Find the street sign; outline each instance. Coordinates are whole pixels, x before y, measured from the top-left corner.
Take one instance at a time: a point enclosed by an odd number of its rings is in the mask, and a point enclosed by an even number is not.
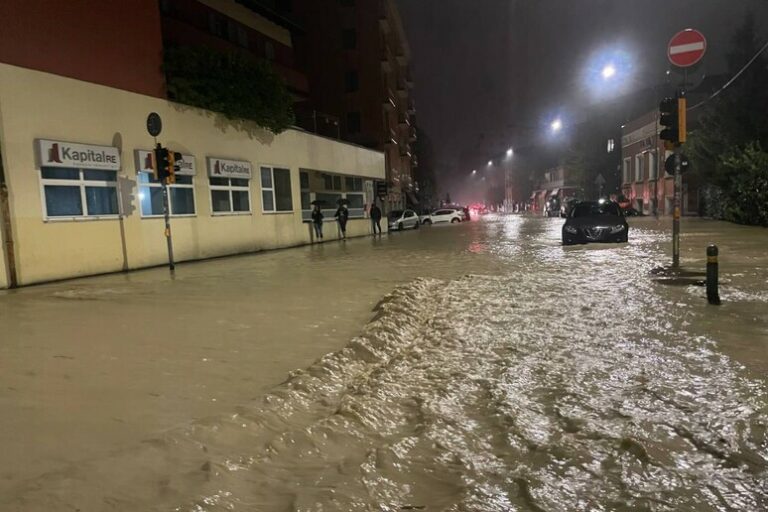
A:
[[[387,196],[388,189],[387,184],[386,182],[381,181],[377,181],[376,184],[376,195],[381,198],[383,198]]]
[[[595,184],[600,187],[602,187],[606,182],[605,178],[601,175],[603,174],[598,174],[598,175],[595,180]]]
[[[675,171],[675,155],[670,155],[665,162],[665,169],[668,174],[674,175]],[[683,155],[680,155],[680,163],[681,167],[680,170],[681,174],[685,172],[690,169],[690,162],[687,156]]]
[[[699,62],[705,54],[707,43],[706,39],[702,33],[694,29],[686,29],[675,34],[668,44],[668,56],[669,60],[673,65],[684,68],[692,66]]]
[[[162,129],[162,122],[159,114],[153,112],[148,115],[147,121],[147,130],[151,136],[156,137],[161,133]]]

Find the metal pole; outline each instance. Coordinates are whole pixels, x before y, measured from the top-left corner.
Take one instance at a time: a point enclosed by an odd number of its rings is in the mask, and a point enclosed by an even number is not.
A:
[[[169,264],[169,268],[172,272],[175,268],[171,231],[169,205],[168,190],[166,181],[164,178],[162,181],[163,202],[165,226],[165,234],[167,241]]]
[[[680,226],[681,204],[681,185],[682,179],[681,172],[681,157],[678,149],[675,149],[674,195],[673,200],[673,268],[679,267],[680,259]]]
[[[711,243],[707,248],[706,283],[707,297],[709,304],[716,305],[720,305],[721,301],[719,295],[719,289],[718,274],[719,270],[718,257],[719,251],[717,246]]]

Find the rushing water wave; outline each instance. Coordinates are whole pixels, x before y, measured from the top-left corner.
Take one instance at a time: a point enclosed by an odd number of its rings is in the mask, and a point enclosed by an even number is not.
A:
[[[456,280],[420,279],[396,289],[377,306],[375,319],[343,349],[298,372],[253,405],[241,407],[228,417],[214,417],[175,429],[134,449],[30,481],[3,510],[290,511],[623,511],[768,511],[768,401],[763,383],[746,377],[740,366],[718,351],[714,341],[687,329],[687,322],[647,286],[634,286],[631,278],[612,266],[614,287],[606,287],[587,273],[552,264],[545,276],[527,280],[525,271],[501,276],[469,275]]]

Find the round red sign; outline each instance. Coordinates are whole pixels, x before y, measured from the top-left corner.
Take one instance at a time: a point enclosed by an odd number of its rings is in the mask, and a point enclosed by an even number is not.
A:
[[[694,29],[686,29],[676,34],[670,41],[668,47],[668,58],[673,65],[680,67],[689,67],[699,62],[705,53],[707,44],[706,39],[702,33]]]

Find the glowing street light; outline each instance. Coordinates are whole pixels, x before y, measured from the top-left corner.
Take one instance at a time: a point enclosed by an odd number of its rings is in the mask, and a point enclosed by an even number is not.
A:
[[[487,164],[488,167],[489,165],[489,167],[493,165],[493,161],[491,160],[489,160]]]
[[[508,158],[509,157],[513,156],[514,152],[512,148],[511,147],[507,150],[506,154]]]
[[[551,130],[556,133],[560,131],[562,128],[562,123],[561,119],[558,118],[551,122]]]
[[[477,174],[477,170],[472,170],[472,173],[470,174],[475,175]]]
[[[601,73],[603,78],[607,80],[615,76],[616,74],[616,69],[614,65],[612,64],[608,64],[603,67],[603,68]]]

